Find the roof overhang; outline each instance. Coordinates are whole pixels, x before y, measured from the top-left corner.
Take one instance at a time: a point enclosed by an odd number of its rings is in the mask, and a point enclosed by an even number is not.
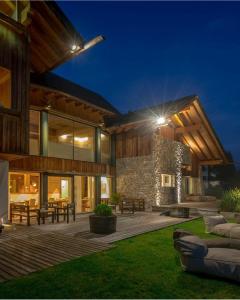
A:
[[[39,0],[37,1],[31,1],[31,19],[29,27],[30,38],[31,40],[30,46],[31,52],[31,67],[33,72],[42,73],[49,71],[68,60],[83,52],[105,39],[101,36],[99,36],[86,43],[83,38],[75,29],[69,20],[64,14],[55,1],[49,1]]]
[[[175,139],[180,141],[190,147],[192,153],[196,155],[202,165],[208,165],[227,164],[229,162],[224,149],[213,128],[197,96],[188,96],[175,101],[171,101],[157,106],[124,115],[120,118],[107,120],[108,128],[109,131],[117,134],[128,131],[132,129],[139,129],[148,127],[152,129],[157,128],[156,121],[156,116],[164,116],[167,120],[168,126],[170,126],[174,129]]]

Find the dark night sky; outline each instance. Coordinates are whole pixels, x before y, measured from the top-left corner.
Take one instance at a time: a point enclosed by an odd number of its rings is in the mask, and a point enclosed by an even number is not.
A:
[[[235,160],[240,162],[240,144],[239,140],[240,124],[239,114],[240,108],[240,2],[123,2],[68,2],[57,2],[78,31],[83,35],[86,40],[103,33],[107,40],[56,69],[56,73],[77,83],[101,94],[122,112],[159,103],[165,100],[170,100],[187,95],[196,94],[200,97],[204,107],[225,148],[233,153]]]

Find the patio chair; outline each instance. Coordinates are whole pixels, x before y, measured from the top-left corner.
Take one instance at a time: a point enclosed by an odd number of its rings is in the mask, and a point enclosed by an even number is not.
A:
[[[119,204],[119,207],[122,215],[125,212],[123,211],[128,211],[130,213],[134,214],[135,210],[134,201],[130,199],[122,199]]]
[[[37,210],[35,209],[31,209],[29,205],[19,204],[11,203],[10,206],[10,223],[12,223],[14,217],[19,217],[19,220],[21,224],[24,218],[25,220],[26,218],[27,224],[29,227],[31,222],[30,220],[33,218],[37,219]]]
[[[40,225],[41,224],[41,220],[42,220],[42,224],[46,224],[45,223],[45,220],[49,218],[50,216],[51,218],[52,223],[54,223],[55,217],[55,211],[49,210],[50,209],[40,208],[42,209],[38,209],[37,214],[38,225]]]

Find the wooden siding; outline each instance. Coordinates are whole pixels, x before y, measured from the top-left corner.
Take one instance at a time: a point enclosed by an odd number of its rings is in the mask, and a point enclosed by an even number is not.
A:
[[[49,157],[29,156],[24,158],[11,161],[9,167],[11,171],[21,171],[42,172],[68,174],[75,174],[98,175],[102,175],[115,176],[115,168],[109,165],[98,163],[80,161],[57,158]]]
[[[127,132],[123,132],[117,135],[116,136],[116,158],[130,157],[141,156],[150,155],[152,151],[152,133],[146,132],[142,132],[139,130],[131,130]]]
[[[130,157],[143,156],[151,155],[152,153],[153,136],[154,132],[151,128],[147,129],[143,127],[138,128],[130,130],[126,132],[122,132],[116,135],[116,158]],[[162,136],[163,138],[168,139],[174,140],[174,129],[169,126],[164,127],[160,128],[158,134]]]
[[[28,152],[28,118],[29,120],[28,112],[29,108],[28,101],[29,79],[28,44],[28,38],[24,31],[19,32],[19,26],[16,22],[16,29],[14,26],[14,22],[9,20],[9,24],[8,24],[5,16],[3,23],[0,14],[0,38],[1,42],[0,61],[0,66],[10,70],[11,72],[11,80],[12,84],[11,88],[12,102],[12,108],[8,109],[0,108],[0,152],[10,153],[27,154]]]

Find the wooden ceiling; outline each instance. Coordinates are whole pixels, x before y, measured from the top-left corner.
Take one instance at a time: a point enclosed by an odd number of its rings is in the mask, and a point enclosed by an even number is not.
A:
[[[175,137],[182,142],[190,147],[193,153],[197,156],[199,160],[202,165],[214,165],[218,164],[227,163],[228,161],[224,150],[201,105],[197,97],[191,104],[191,105],[178,113],[177,113],[170,117],[172,121],[175,126]]]
[[[78,45],[80,49],[83,48],[83,39],[74,29],[72,25],[53,1],[45,1],[41,0],[39,1],[31,1],[31,22],[29,26],[29,29],[31,41],[31,67],[34,72],[42,73],[50,70],[75,55],[72,51],[72,45]]]
[[[54,90],[49,89],[34,85],[32,85],[30,91],[30,105],[44,110],[48,109],[53,112],[55,111],[87,121],[96,124],[96,125],[103,124],[104,120],[104,117],[113,115],[113,113],[88,103],[78,98],[73,97],[70,95]]]

